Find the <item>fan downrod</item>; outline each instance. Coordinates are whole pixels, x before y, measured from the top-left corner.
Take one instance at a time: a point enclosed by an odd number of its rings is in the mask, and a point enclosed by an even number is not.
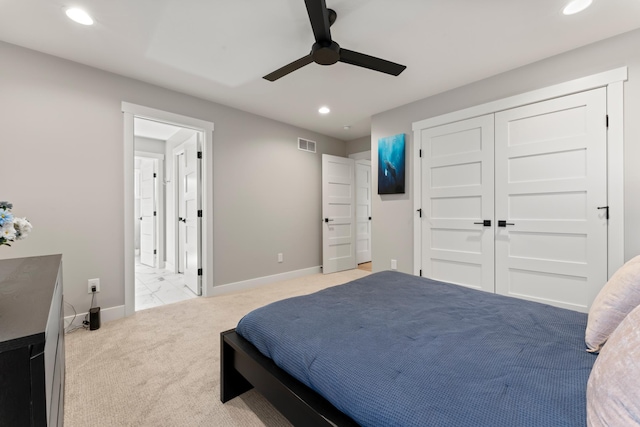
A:
[[[310,55],[315,63],[322,65],[332,65],[339,61],[340,57],[340,47],[337,43],[330,40],[325,41],[321,40],[313,44]],[[332,9],[327,9],[328,15],[329,26],[332,26],[335,22],[337,18],[337,13]]]

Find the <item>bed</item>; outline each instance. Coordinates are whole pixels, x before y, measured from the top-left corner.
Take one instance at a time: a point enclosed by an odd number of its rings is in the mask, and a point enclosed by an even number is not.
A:
[[[221,400],[225,402],[254,387],[295,425],[308,426],[583,426],[587,424],[586,388],[597,354],[585,352],[586,314],[519,299],[493,294],[401,273],[388,271],[373,274],[346,284],[329,288],[313,294],[279,301],[253,311],[245,316],[235,329],[221,333]]]

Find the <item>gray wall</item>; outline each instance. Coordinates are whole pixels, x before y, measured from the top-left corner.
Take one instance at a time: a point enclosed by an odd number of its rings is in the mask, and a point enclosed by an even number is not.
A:
[[[346,154],[347,156],[351,154],[363,152],[371,150],[371,136],[367,134],[367,136],[360,138],[348,141],[346,144]]]
[[[295,270],[319,266],[321,262],[321,153],[346,156],[345,142],[268,119],[141,82],[5,43],[0,43],[0,115],[3,133],[1,144],[3,161],[0,170],[1,199],[13,202],[15,215],[28,217],[35,228],[29,238],[0,251],[0,258],[63,253],[65,298],[80,312],[87,311],[90,301],[86,280],[97,277],[101,279],[101,291],[96,302],[103,308],[124,305],[123,264],[123,209],[124,189],[122,100],[215,123],[213,153],[207,161],[213,162],[213,199],[215,212],[204,212],[213,224],[214,248],[214,284],[218,285]],[[318,154],[303,153],[297,149],[297,136],[317,141]],[[277,263],[277,252],[284,252],[284,264]]]
[[[373,195],[372,254],[374,271],[389,269],[391,259],[397,259],[399,271],[413,273],[413,162],[410,155],[413,142],[412,123],[421,120],[571,80],[623,66],[628,66],[629,78],[624,84],[625,192],[625,260],[640,253],[640,170],[637,166],[637,160],[640,156],[640,68],[640,29],[628,33],[531,64],[490,78],[381,113],[372,117],[372,153],[377,152],[377,140],[382,137],[402,133],[406,133],[409,143],[407,149],[407,171],[406,194],[379,196],[375,190]],[[376,156],[372,155],[372,180],[377,183],[377,167]]]

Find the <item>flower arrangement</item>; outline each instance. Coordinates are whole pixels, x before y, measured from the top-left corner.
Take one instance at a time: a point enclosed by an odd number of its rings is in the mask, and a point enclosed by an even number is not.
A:
[[[17,218],[10,212],[13,207],[11,203],[4,201],[0,201],[0,246],[3,245],[12,246],[7,242],[12,242],[16,240],[24,240],[32,230],[32,226],[26,218]]]

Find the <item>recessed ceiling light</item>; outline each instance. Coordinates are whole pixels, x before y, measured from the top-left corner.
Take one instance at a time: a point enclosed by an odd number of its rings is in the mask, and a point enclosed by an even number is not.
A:
[[[343,129],[348,131],[349,129],[350,131],[351,127],[350,125],[345,125],[343,128]]]
[[[66,10],[66,14],[69,18],[78,23],[84,25],[93,25],[94,21],[85,11],[77,8],[71,8]]]
[[[563,13],[565,15],[572,15],[580,12],[586,9],[592,4],[592,0],[573,0],[564,8]]]
[[[324,106],[322,107],[320,107],[318,111],[321,114],[327,114],[331,111],[330,110],[328,107]]]

